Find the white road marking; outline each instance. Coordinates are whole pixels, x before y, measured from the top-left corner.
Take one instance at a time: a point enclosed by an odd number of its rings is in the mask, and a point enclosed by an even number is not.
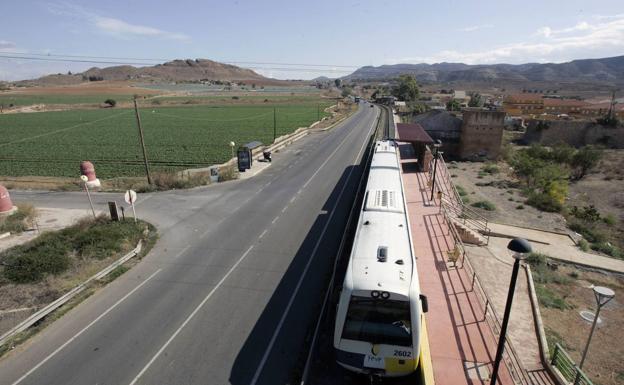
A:
[[[303,186],[303,188],[307,188],[308,185],[320,171],[329,161],[342,146],[349,138],[351,133],[350,133],[345,136],[345,137],[336,148],[327,158],[321,165],[317,170],[306,182]]]
[[[275,224],[276,222],[279,218],[279,216],[277,216],[272,220],[272,224]]]
[[[185,247],[181,250],[181,251],[171,258],[175,259],[179,257],[187,251],[190,247],[190,245]]]
[[[265,229],[260,235],[258,238],[259,239],[263,238],[263,237],[268,231],[268,229]]]
[[[150,367],[169,345],[198,312],[211,297],[221,286],[230,275],[246,257],[255,245],[251,245],[228,271],[223,277],[194,310],[176,330],[166,342],[143,368],[130,384],[131,385],[136,384],[141,377]]]
[[[278,324],[260,363],[250,384],[255,385],[258,380],[270,353],[283,325],[291,307],[317,251],[334,214],[349,181],[354,168],[351,168],[328,218],[309,258],[297,284],[282,316]],[[358,160],[368,141],[364,142],[355,159],[354,164]],[[371,126],[367,138],[370,137],[372,129],[376,120],[375,120]],[[317,172],[322,168],[322,165]],[[336,150],[340,148],[341,144]]]
[[[280,211],[283,213],[287,210],[288,206],[286,206]]]
[[[145,280],[129,292],[116,302],[99,316],[82,329],[62,345],[55,350],[40,362],[12,384],[13,385],[17,385],[43,365],[58,353],[82,334],[93,325],[110,312],[114,309],[131,295],[135,292],[159,273],[163,269],[159,269],[151,275]]]
[[[294,196],[290,199],[289,203],[293,203],[296,199],[296,196]]]

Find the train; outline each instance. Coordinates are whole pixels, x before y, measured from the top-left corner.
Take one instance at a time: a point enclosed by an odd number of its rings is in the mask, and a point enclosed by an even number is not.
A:
[[[393,140],[381,140],[375,142],[366,188],[347,268],[336,311],[333,341],[337,363],[348,370],[373,376],[386,377],[406,376],[416,371],[420,361],[420,348],[423,313],[427,311],[427,297],[421,294],[401,177],[398,144]]]

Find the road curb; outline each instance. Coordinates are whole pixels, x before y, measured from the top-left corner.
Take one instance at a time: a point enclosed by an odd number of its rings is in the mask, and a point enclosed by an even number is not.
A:
[[[112,263],[108,266],[71,290],[56,300],[41,309],[29,317],[0,337],[0,346],[2,346],[16,335],[26,330],[36,323],[73,298],[85,289],[89,284],[106,276],[116,268],[135,256],[139,254],[142,248],[142,241],[139,241],[138,245],[126,255]]]
[[[8,237],[12,234],[10,232],[6,232],[2,234],[0,234],[0,239],[3,239]]]

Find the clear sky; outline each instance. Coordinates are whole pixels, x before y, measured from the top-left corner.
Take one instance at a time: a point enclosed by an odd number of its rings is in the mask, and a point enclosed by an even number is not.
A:
[[[311,78],[322,75],[333,77],[345,75],[356,68],[337,67],[403,63],[434,62],[496,63],[561,62],[576,59],[624,55],[624,0],[566,0],[428,1],[305,0],[171,1],[147,0],[58,1],[4,0],[0,8],[0,56],[31,54],[76,55],[148,59],[203,58],[229,62],[282,63],[278,64],[242,64],[268,76],[280,78]],[[13,80],[33,77],[48,73],[78,71],[107,64],[32,61],[0,57],[0,80]],[[330,65],[318,67],[311,64]],[[137,62],[124,59],[118,61]]]

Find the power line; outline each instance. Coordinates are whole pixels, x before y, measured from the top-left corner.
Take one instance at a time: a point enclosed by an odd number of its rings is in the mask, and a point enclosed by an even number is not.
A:
[[[94,59],[117,60],[122,60],[124,64],[129,64],[124,61],[142,61],[153,62],[157,64],[164,62],[175,60],[185,60],[183,59],[149,58],[123,57],[103,56],[78,55],[64,54],[54,54],[48,53],[44,54],[24,52],[11,52],[14,54],[31,56],[44,57],[67,58]],[[236,61],[220,60],[219,62],[227,64],[239,64],[262,65],[300,66],[307,67],[318,67],[341,68],[356,69],[360,67],[356,65],[327,64],[309,63],[268,62],[250,61]],[[130,63],[134,65],[138,63]]]
[[[135,65],[144,66],[152,64],[161,64],[159,63],[145,63],[115,61],[97,60],[75,59],[67,59],[51,57],[35,57],[0,54],[0,58],[22,60],[45,61],[79,63],[102,64],[127,65]],[[250,66],[246,66],[245,68],[257,70],[267,70],[291,72],[316,72],[339,73],[350,72],[345,69],[313,68],[282,67],[272,67]]]

